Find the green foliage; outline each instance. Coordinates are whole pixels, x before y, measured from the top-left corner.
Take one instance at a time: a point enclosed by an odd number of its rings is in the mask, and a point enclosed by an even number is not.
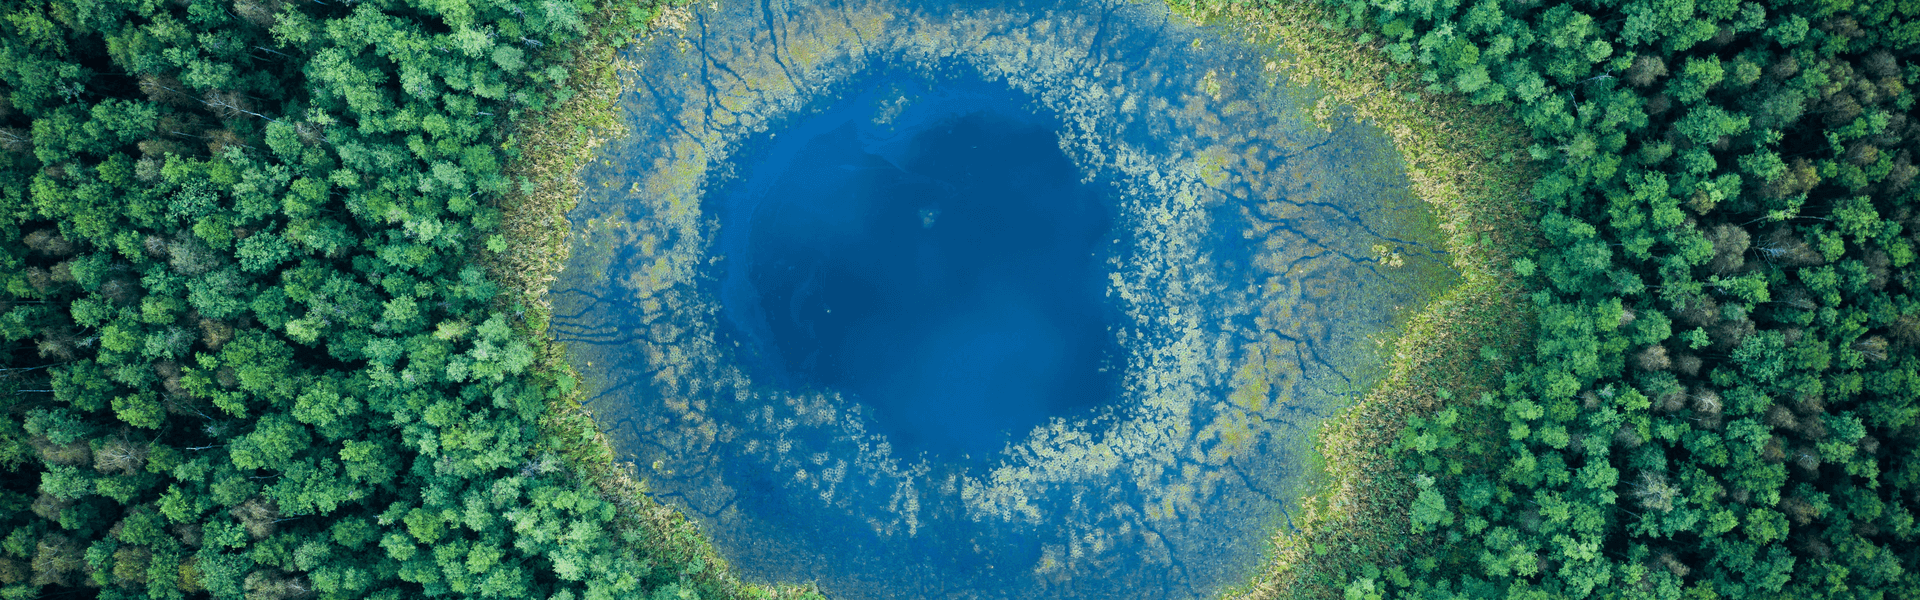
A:
[[[1458,92],[1480,103],[1509,102],[1535,138],[1530,155],[1547,170],[1533,188],[1545,244],[1513,267],[1543,287],[1530,298],[1540,321],[1533,354],[1510,372],[1491,402],[1454,402],[1447,420],[1412,418],[1395,453],[1414,485],[1406,492],[1412,534],[1433,549],[1409,556],[1399,581],[1372,567],[1351,572],[1343,593],[1351,597],[1892,598],[1920,596],[1920,560],[1913,515],[1920,510],[1920,413],[1914,409],[1920,365],[1920,297],[1910,265],[1920,226],[1913,157],[1920,145],[1911,87],[1920,84],[1920,7],[1908,4],[1659,0],[1551,3],[1353,1],[1332,3],[1348,25],[1383,39],[1385,55],[1421,68],[1432,93]]]
[[[257,0],[124,3],[16,1],[0,13],[0,273],[0,385],[16,417],[0,423],[0,597],[312,598],[733,596],[749,591],[717,572],[679,522],[583,460],[590,436],[539,434],[566,421],[547,407],[562,397],[539,334],[487,276],[482,240],[497,240],[511,141],[504,127],[553,108],[576,91],[566,84],[583,52],[603,58],[646,26],[655,5],[575,2],[282,2]]]

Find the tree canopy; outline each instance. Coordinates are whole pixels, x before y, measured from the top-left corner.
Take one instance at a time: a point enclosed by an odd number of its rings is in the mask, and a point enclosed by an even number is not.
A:
[[[453,595],[510,598],[683,598],[756,593],[726,576],[682,518],[619,485],[590,424],[557,411],[573,383],[549,361],[538,327],[486,269],[488,257],[504,248],[501,205],[528,187],[504,167],[523,157],[509,132],[570,100],[576,60],[607,55],[641,31],[660,7],[645,3],[208,0],[32,0],[7,4],[0,24],[0,374],[7,415],[0,431],[0,598],[37,598],[75,592],[102,597],[403,598]]]

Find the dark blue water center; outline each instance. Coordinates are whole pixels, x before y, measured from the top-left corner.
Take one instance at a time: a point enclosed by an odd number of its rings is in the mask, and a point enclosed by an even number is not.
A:
[[[723,293],[724,311],[748,361],[789,391],[834,390],[869,408],[877,425],[898,450],[951,456],[988,453],[1051,417],[1077,414],[1114,397],[1123,360],[1109,330],[1119,315],[1107,297],[1108,257],[1116,245],[1111,205],[1059,148],[1057,123],[1021,110],[1011,91],[972,81],[900,94],[917,102],[877,125],[874,114],[890,109],[882,92],[859,95],[770,139],[742,181],[722,191],[722,245],[729,259]]]

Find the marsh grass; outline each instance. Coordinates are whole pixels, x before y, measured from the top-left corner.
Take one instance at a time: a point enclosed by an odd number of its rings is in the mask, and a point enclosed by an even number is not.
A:
[[[1516,120],[1497,108],[1470,105],[1463,98],[1422,94],[1418,71],[1389,61],[1375,44],[1357,44],[1355,33],[1338,25],[1324,6],[1298,0],[1233,3],[1215,0],[1168,0],[1177,13],[1276,51],[1277,70],[1291,81],[1322,93],[1315,118],[1332,118],[1338,110],[1350,110],[1349,117],[1374,124],[1391,136],[1415,194],[1433,210],[1462,282],[1407,321],[1389,352],[1387,377],[1352,406],[1322,425],[1315,441],[1319,474],[1305,489],[1290,527],[1275,534],[1264,566],[1245,586],[1224,595],[1243,598],[1335,597],[1354,575],[1403,563],[1431,549],[1432,539],[1411,535],[1407,509],[1415,490],[1410,474],[1389,453],[1407,420],[1490,390],[1513,358],[1531,350],[1532,318],[1510,265],[1535,245],[1535,211],[1523,198],[1537,172],[1520,151],[1530,142]]]

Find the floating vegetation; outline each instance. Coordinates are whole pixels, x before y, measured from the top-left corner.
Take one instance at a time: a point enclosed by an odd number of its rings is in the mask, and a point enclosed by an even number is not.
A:
[[[1090,2],[1037,10],[1012,3],[956,9],[937,3],[852,1],[740,6],[677,15],[681,28],[627,54],[627,139],[611,141],[583,176],[590,188],[576,210],[572,259],[555,288],[555,331],[596,395],[590,406],[659,496],[701,520],[724,553],[752,578],[817,582],[836,597],[1007,596],[1015,590],[1053,597],[1190,597],[1210,594],[1247,576],[1303,478],[1313,427],[1379,378],[1397,323],[1455,281],[1425,205],[1410,195],[1394,149],[1375,127],[1353,121],[1311,89],[1290,85],[1273,55],[1171,17],[1162,6]],[[1107,187],[1119,233],[1105,290],[1122,315],[1109,331],[1124,355],[1116,398],[1101,407],[1052,417],[988,456],[942,456],[898,450],[867,407],[835,390],[779,384],[744,366],[739,341],[726,332],[720,281],[731,258],[711,193],[745,177],[749,159],[796,123],[836,107],[858,106],[872,127],[912,128],[926,92],[955,81],[991,81],[1028,110],[1057,122],[1060,149],[1089,182]],[[929,206],[915,222],[932,229],[946,213]]]

